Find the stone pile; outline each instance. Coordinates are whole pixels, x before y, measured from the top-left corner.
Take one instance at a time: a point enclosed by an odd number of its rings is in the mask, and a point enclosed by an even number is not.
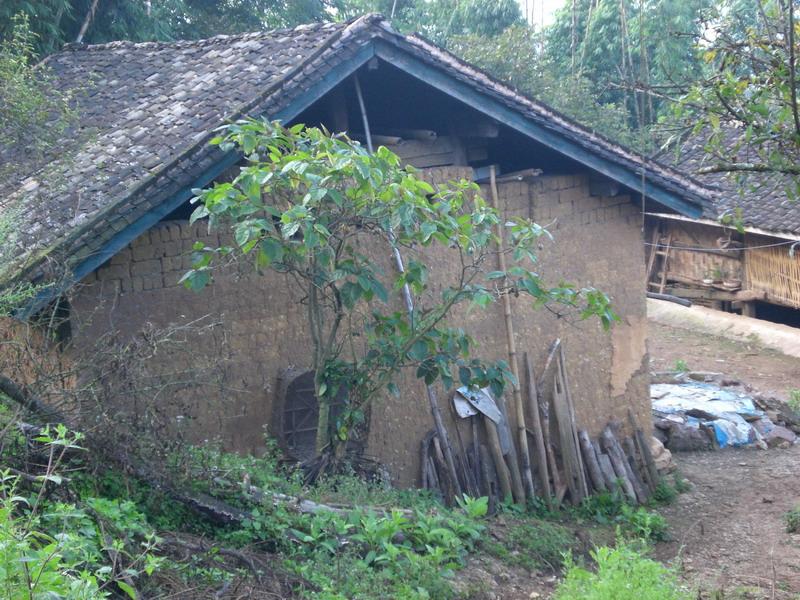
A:
[[[739,381],[726,379],[719,373],[688,372],[682,373],[656,374],[651,385],[651,397],[655,429],[653,434],[672,452],[707,450],[728,447],[756,447],[760,448],[787,447],[795,443],[800,426],[800,417],[787,405],[776,399],[752,394],[750,389]]]

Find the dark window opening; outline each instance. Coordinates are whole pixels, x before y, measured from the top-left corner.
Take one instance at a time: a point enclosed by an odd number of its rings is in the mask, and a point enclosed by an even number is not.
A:
[[[35,317],[35,324],[41,328],[46,333],[47,339],[54,343],[59,348],[68,344],[72,340],[71,310],[71,306],[68,299],[63,296],[59,296],[56,300],[51,303],[44,309],[39,312]]]
[[[790,326],[800,328],[800,310],[780,305],[764,302],[756,301],[756,311],[755,316],[760,319]]]
[[[160,220],[163,221],[188,221],[191,215],[197,206],[197,204],[193,204],[189,201],[186,201],[177,208]]]
[[[282,410],[279,416],[282,442],[291,457],[299,461],[303,461],[313,458],[316,453],[316,441],[319,413],[319,403],[315,394],[314,377],[314,371],[307,371],[288,381],[283,397]],[[341,414],[345,404],[346,392],[342,389],[333,402],[331,409],[331,422],[335,421],[337,416]],[[287,380],[293,375],[287,374]]]

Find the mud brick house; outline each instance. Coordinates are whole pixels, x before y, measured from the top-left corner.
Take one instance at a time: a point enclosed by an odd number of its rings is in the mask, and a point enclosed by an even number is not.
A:
[[[549,226],[556,242],[542,244],[541,265],[546,276],[598,287],[609,294],[622,321],[609,334],[597,322],[561,319],[515,300],[513,310],[519,352],[527,351],[539,369],[554,338],[563,338],[579,422],[594,434],[613,417],[624,420],[629,407],[649,422],[642,210],[698,218],[706,211],[707,190],[681,173],[615,145],[539,103],[516,92],[422,38],[401,35],[375,14],[348,23],[314,24],[294,29],[173,43],[126,43],[68,47],[47,61],[65,87],[82,81],[81,128],[62,158],[23,178],[4,203],[22,206],[21,243],[13,268],[31,279],[48,278],[48,263],[67,264],[68,282],[50,289],[27,308],[29,315],[58,300],[73,324],[73,345],[114,328],[120,336],[133,336],[149,323],[162,327],[211,314],[224,330],[218,340],[197,340],[197,355],[226,352],[226,391],[210,390],[193,398],[193,433],[199,440],[219,435],[229,447],[245,452],[262,449],[265,426],[298,452],[315,425],[315,400],[309,386],[309,347],[301,298],[279,274],[257,275],[249,268],[220,273],[212,286],[199,294],[177,284],[189,265],[188,251],[197,240],[218,243],[218,233],[187,223],[193,189],[205,187],[237,166],[241,157],[207,145],[217,127],[242,115],[263,115],[289,123],[320,124],[362,140],[365,132],[353,81],[358,75],[374,140],[389,147],[435,182],[464,177],[483,181],[488,164],[498,166],[501,209],[507,214],[523,214]],[[398,484],[416,483],[420,441],[432,426],[423,386],[410,375],[403,381],[401,398],[382,398],[372,410],[366,453],[386,464]],[[484,313],[466,313],[458,317],[488,359],[508,356],[500,304]],[[433,256],[438,271],[446,275],[451,256]]]
[[[683,145],[676,166],[687,174],[697,173],[697,178],[713,192],[703,215],[696,219],[673,213],[651,212],[648,216],[648,287],[650,291],[662,291],[722,310],[800,326],[800,254],[793,251],[800,242],[800,203],[788,192],[796,187],[787,176],[754,172],[741,182],[726,173],[703,173],[702,169],[714,158],[703,150],[703,141],[691,139]],[[739,132],[731,128],[726,136],[730,147],[734,147]]]

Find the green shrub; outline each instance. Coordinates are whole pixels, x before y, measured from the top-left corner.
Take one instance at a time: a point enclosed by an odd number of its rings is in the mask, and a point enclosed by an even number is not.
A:
[[[784,517],[786,524],[786,529],[787,533],[796,533],[800,532],[800,504],[793,509],[786,513]]]
[[[106,596],[99,588],[95,577],[79,568],[81,563],[64,556],[68,547],[63,540],[52,536],[39,529],[37,520],[26,511],[28,503],[24,498],[15,495],[15,480],[6,474],[3,478],[2,495],[0,502],[0,596],[9,600],[27,600],[31,598],[68,598],[76,600],[92,600]]]
[[[99,498],[76,499],[75,503],[57,502],[50,497],[67,482],[59,473],[66,453],[82,450],[77,444],[82,436],[60,426],[44,428],[32,439],[48,453],[47,467],[40,475],[27,475],[23,478],[0,471],[0,597],[12,599],[66,598],[70,600],[91,600],[108,597],[115,591],[133,598],[136,594],[131,582],[141,575],[152,575],[164,561],[155,554],[159,540],[133,502]]]
[[[679,494],[676,486],[670,484],[665,478],[661,478],[658,483],[653,493],[652,501],[658,504],[671,504],[676,500]]]
[[[674,368],[675,371],[682,373],[688,372],[689,368],[685,360],[681,359],[677,359],[675,363]]]
[[[576,538],[570,529],[560,524],[546,521],[539,521],[534,523],[522,523],[513,527],[509,533],[507,541],[516,552],[509,554],[507,562],[532,570],[546,569],[550,571],[558,571],[564,555],[575,548]]]
[[[791,389],[789,392],[789,398],[787,402],[788,406],[795,412],[800,412],[800,389]]]
[[[645,557],[631,546],[621,542],[616,548],[600,547],[593,551],[591,555],[596,564],[596,571],[592,572],[574,563],[570,557],[566,562],[566,576],[557,589],[554,596],[554,600],[689,600],[689,594],[680,588],[674,572],[660,563]]]
[[[635,508],[627,505],[622,507],[622,512],[618,519],[620,528],[623,533],[630,537],[646,541],[662,541],[667,539],[667,531],[668,527],[665,518],[657,513],[640,506]]]
[[[585,499],[573,512],[579,518],[592,520],[602,525],[615,525],[626,537],[640,539],[647,541],[658,541],[666,539],[668,526],[665,520],[661,515],[642,506],[634,507],[627,503],[625,498],[616,490],[612,493],[606,492],[597,494]],[[666,494],[662,490],[662,495]]]
[[[679,493],[683,493],[687,492],[691,489],[691,485],[682,475],[679,471],[676,471],[673,477],[674,486],[675,490]]]

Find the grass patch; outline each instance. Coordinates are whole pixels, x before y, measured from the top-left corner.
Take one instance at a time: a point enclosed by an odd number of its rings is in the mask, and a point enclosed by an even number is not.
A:
[[[784,515],[784,519],[786,524],[786,529],[787,533],[800,533],[800,504]]]
[[[794,412],[800,413],[800,389],[791,389],[788,394],[789,396],[787,404]]]
[[[529,517],[517,517],[505,521],[500,542],[491,538],[482,542],[480,547],[488,553],[509,565],[521,567],[529,571],[538,571],[557,572],[560,568],[565,554],[579,550],[577,538],[569,527],[562,523]]]
[[[688,372],[689,368],[686,361],[683,359],[679,359],[675,362],[673,370],[682,373]]]
[[[566,576],[557,589],[554,596],[555,600],[689,600],[690,595],[680,587],[674,571],[647,557],[633,545],[620,541],[615,548],[599,547],[590,554],[597,568],[593,572],[569,559],[566,563]]]

